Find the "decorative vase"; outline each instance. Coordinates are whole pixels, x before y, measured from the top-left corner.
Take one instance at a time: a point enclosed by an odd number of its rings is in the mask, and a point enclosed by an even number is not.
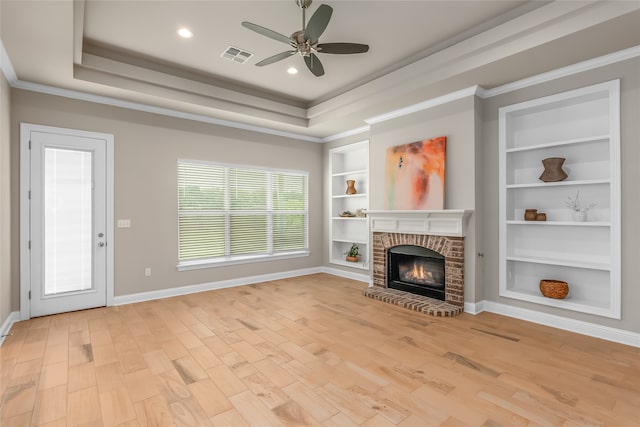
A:
[[[561,181],[567,178],[568,176],[562,168],[562,166],[565,160],[564,158],[552,157],[554,158],[547,158],[542,160],[543,165],[545,169],[539,178],[541,181],[548,182],[556,182]]]
[[[587,217],[587,212],[582,210],[578,211],[573,210],[573,220],[578,222],[582,222],[586,221]]]
[[[348,180],[346,181],[347,185],[346,194],[357,194],[357,191],[355,187],[355,180]]]
[[[536,217],[536,221],[546,221],[547,219],[546,213],[537,213]]]
[[[536,221],[537,219],[537,209],[525,209],[524,218],[524,220],[529,221]]]
[[[358,262],[359,258],[359,256],[346,256],[346,261],[351,262]]]

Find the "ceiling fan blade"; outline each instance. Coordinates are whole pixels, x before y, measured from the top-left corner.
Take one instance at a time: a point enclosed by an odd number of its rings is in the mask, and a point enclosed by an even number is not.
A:
[[[319,38],[326,28],[332,15],[333,9],[329,6],[325,4],[321,4],[310,19],[306,28],[304,32],[305,39],[310,41],[311,44],[315,43]]]
[[[369,46],[365,44],[349,43],[325,43],[316,45],[320,53],[339,54],[350,54],[363,53],[368,52]]]
[[[244,27],[254,31],[262,35],[281,42],[291,45],[292,41],[290,38],[272,30],[266,28],[250,22],[245,21],[241,23]]]
[[[311,53],[310,56],[305,56],[304,59],[307,66],[312,73],[317,77],[324,75],[324,69],[319,59],[315,54]]]
[[[284,59],[288,58],[292,55],[295,54],[295,51],[287,51],[272,56],[265,59],[255,64],[257,66],[263,66],[271,64]]]

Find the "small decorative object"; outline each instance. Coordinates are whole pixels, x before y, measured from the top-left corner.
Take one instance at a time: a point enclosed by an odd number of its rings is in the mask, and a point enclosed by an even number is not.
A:
[[[348,180],[346,181],[347,185],[346,194],[348,194],[352,195],[353,194],[357,194],[357,191],[355,187],[355,180]]]
[[[351,211],[345,211],[338,215],[341,217],[355,217],[355,213],[354,215]]]
[[[347,250],[346,257],[346,261],[351,262],[358,262],[359,258],[359,247],[354,242],[348,252]]]
[[[595,203],[591,203],[586,206],[584,206],[580,200],[579,195],[579,189],[576,194],[575,198],[568,197],[568,199],[565,203],[566,206],[573,210],[573,217],[574,221],[586,221],[588,211],[598,205]]]
[[[527,221],[533,221],[537,220],[537,209],[525,209],[524,218]]]
[[[552,279],[541,279],[539,285],[541,293],[546,297],[550,298],[559,299],[564,299],[568,295],[569,289],[568,283],[563,281]]]
[[[366,217],[366,209],[362,209],[364,208],[360,209],[357,209],[356,212],[356,216],[360,218],[362,218]]]
[[[536,217],[536,221],[546,221],[547,219],[546,213],[537,213]]]
[[[553,157],[541,160],[545,169],[539,178],[541,181],[548,182],[555,182],[562,181],[567,178],[566,172],[561,168],[565,160],[564,158]]]

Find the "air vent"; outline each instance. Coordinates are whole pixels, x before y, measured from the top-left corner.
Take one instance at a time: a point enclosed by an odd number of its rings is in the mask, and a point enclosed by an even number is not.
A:
[[[242,64],[248,61],[253,55],[252,53],[243,50],[232,46],[229,46],[221,55],[222,58],[225,58],[235,62],[241,63]]]

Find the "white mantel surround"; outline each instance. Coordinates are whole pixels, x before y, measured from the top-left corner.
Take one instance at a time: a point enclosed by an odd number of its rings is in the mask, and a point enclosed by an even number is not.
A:
[[[372,286],[363,291],[364,296],[436,316],[453,316],[462,312],[464,304],[464,241],[467,230],[468,219],[473,211],[461,209],[459,210],[389,210],[369,212],[373,255],[373,269]],[[390,288],[387,282],[387,255],[389,248],[400,245],[415,245],[435,251],[445,257],[445,300],[443,301]]]
[[[462,237],[466,235],[468,219],[473,211],[461,209],[446,209],[444,210],[377,210],[369,211],[370,225],[372,232],[379,232],[445,236]]]

